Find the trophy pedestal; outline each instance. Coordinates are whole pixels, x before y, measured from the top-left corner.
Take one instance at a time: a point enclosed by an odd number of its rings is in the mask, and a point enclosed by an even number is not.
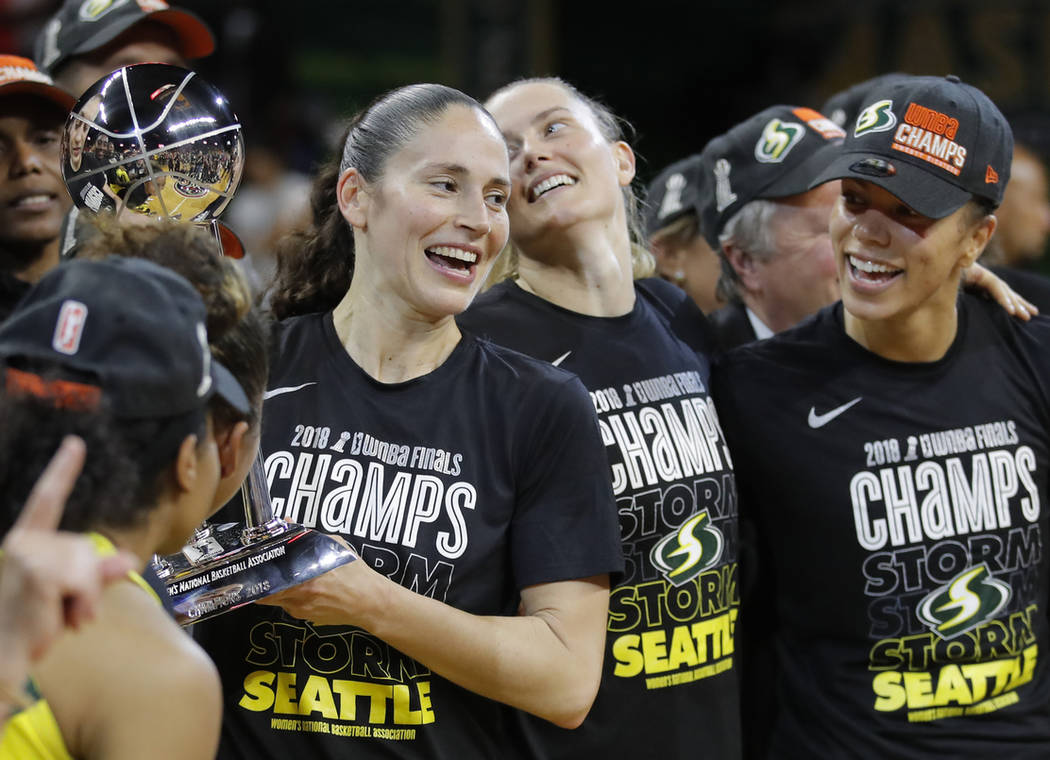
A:
[[[354,554],[329,536],[297,525],[276,520],[250,531],[240,522],[205,526],[180,553],[155,559],[155,569],[164,582],[179,625],[189,625],[221,614],[312,578],[356,559]]]

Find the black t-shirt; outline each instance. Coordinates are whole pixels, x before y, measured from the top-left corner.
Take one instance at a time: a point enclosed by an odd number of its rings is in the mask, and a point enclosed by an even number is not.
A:
[[[603,683],[591,711],[581,728],[567,731],[522,715],[533,753],[538,757],[735,758],[740,756],[737,673],[733,656],[737,610],[737,554],[736,487],[731,462],[708,391],[710,342],[702,314],[681,290],[659,280],[639,282],[632,312],[617,318],[592,317],[564,310],[506,281],[480,296],[458,321],[468,330],[576,372],[591,394],[608,456],[627,567],[611,594]]]
[[[341,534],[374,569],[417,592],[478,615],[516,615],[522,587],[620,571],[623,565],[602,448],[587,392],[572,374],[466,335],[442,365],[427,375],[397,385],[378,383],[356,365],[339,342],[330,314],[291,319],[280,325],[279,349],[265,406],[262,446],[275,513],[321,531]],[[457,687],[358,627],[313,626],[272,607],[252,605],[197,625],[196,636],[219,666],[226,697],[220,757],[225,758],[479,758],[514,757],[521,745],[510,708]]]
[[[778,690],[768,756],[837,758],[1050,757],[1050,679],[1047,672],[1047,481],[1050,446],[1050,319],[1015,323],[995,304],[961,296],[958,335],[945,357],[930,363],[896,363],[869,352],[844,334],[841,304],[832,305],[788,332],[732,351],[715,370],[715,395],[738,470],[743,523],[755,522],[764,569],[757,598],[745,600],[745,626],[755,603],[767,609],[777,668],[763,688]]]

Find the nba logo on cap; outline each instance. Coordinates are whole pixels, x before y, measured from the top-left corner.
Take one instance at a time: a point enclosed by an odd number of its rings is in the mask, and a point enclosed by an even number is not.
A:
[[[88,311],[87,307],[83,303],[72,300],[68,300],[63,303],[59,313],[54,334],[52,340],[52,347],[58,352],[69,355],[74,355],[78,351]]]

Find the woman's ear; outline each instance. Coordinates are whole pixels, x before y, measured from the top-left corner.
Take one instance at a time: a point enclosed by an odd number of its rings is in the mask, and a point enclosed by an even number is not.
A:
[[[249,424],[243,420],[230,427],[216,438],[220,464],[220,477],[225,479],[237,471],[242,450],[242,443],[250,428]]]
[[[352,226],[363,230],[367,228],[366,222],[369,197],[363,177],[356,168],[350,167],[341,173],[337,183],[337,197],[340,210],[343,216]]]
[[[174,467],[175,480],[178,487],[183,491],[191,491],[195,484],[199,473],[197,457],[198,436],[189,434],[182,442],[179,448]]]
[[[621,187],[626,187],[633,181],[636,169],[636,159],[633,151],[629,144],[623,141],[617,141],[612,144],[613,155],[616,165],[619,183]]]
[[[995,232],[998,221],[996,216],[992,214],[987,214],[973,223],[966,235],[964,252],[960,262],[963,268],[971,266],[976,262]]]

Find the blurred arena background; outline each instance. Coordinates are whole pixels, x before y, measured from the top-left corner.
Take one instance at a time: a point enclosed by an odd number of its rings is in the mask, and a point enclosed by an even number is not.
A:
[[[955,74],[985,90],[1011,119],[1018,137],[1048,157],[1050,142],[1050,0],[783,0],[738,0],[611,2],[586,0],[286,0],[177,0],[176,4],[197,13],[211,25],[217,37],[218,51],[196,68],[226,93],[242,118],[249,147],[266,145],[289,168],[307,174],[338,132],[339,120],[385,90],[409,82],[440,81],[483,97],[500,84],[521,76],[557,74],[605,101],[635,126],[643,182],[676,158],[698,151],[708,139],[764,106],[779,102],[819,107],[833,92],[880,73]],[[0,0],[0,49],[30,55],[36,31],[59,4],[58,0]]]

